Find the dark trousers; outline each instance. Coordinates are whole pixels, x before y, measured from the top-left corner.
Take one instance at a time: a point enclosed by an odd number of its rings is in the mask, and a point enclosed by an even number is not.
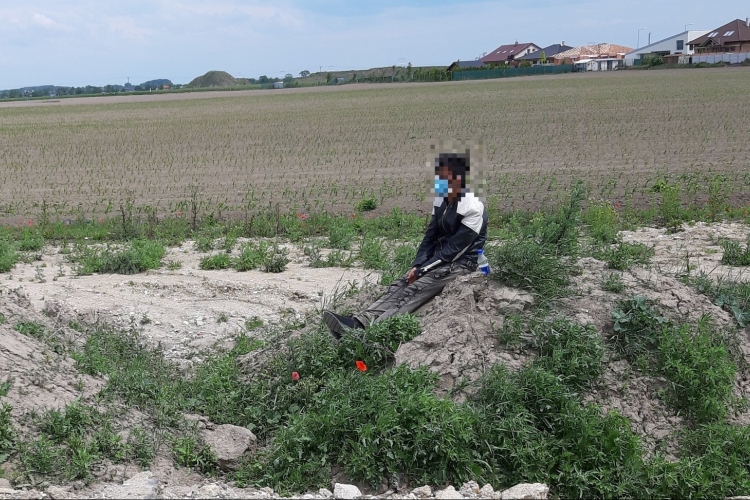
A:
[[[409,286],[406,275],[391,284],[385,294],[368,308],[353,316],[365,325],[398,315],[412,313],[440,293],[445,286],[460,276],[473,272],[473,270],[459,263],[452,263],[443,265],[422,276]]]

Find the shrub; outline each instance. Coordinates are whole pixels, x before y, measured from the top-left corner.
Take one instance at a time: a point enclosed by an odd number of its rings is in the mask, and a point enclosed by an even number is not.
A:
[[[608,244],[615,243],[619,229],[620,223],[618,214],[609,202],[603,201],[593,201],[588,207],[583,216],[583,221],[588,225],[589,233],[594,240],[601,243]]]
[[[20,236],[20,239],[18,243],[18,250],[23,251],[32,251],[37,252],[43,249],[44,245],[44,239],[42,235],[38,232],[33,232],[28,229],[23,229]]]
[[[241,247],[239,256],[233,261],[233,267],[238,271],[242,272],[259,268],[266,254],[268,245],[264,240],[258,243],[246,243]]]
[[[662,330],[666,326],[667,322],[653,307],[646,297],[640,296],[634,296],[626,300],[619,302],[618,306],[612,313],[614,323],[613,328],[614,332],[609,340],[613,343],[615,350],[632,362],[640,355],[649,355],[658,345]]]
[[[341,359],[350,361],[363,360],[369,368],[380,371],[386,368],[387,364],[393,360],[396,352],[402,343],[408,342],[421,333],[421,328],[418,318],[408,315],[399,315],[368,326],[365,330],[360,333],[355,331],[343,336],[340,342],[339,355]]]
[[[485,250],[491,263],[492,271],[491,277],[505,286],[525,289],[533,291],[545,298],[563,295],[569,283],[569,277],[575,267],[551,253],[537,242],[528,239],[507,241],[496,247],[490,247]]]
[[[736,367],[731,360],[726,346],[722,344],[714,327],[707,317],[699,323],[695,334],[688,325],[666,329],[660,340],[658,352],[660,370],[670,382],[668,401],[677,409],[685,412],[686,416],[698,422],[708,422],[722,420],[728,413],[728,407],[733,399],[733,390]]]
[[[578,325],[564,318],[558,318],[550,322],[542,322],[534,325],[535,343],[540,353],[536,363],[550,372],[560,377],[563,382],[571,387],[582,388],[597,380],[603,371],[602,357],[604,352],[603,342],[597,330],[591,325],[584,326]]]
[[[161,260],[165,253],[164,247],[158,242],[140,239],[133,241],[122,248],[116,249],[109,246],[101,249],[79,246],[75,254],[71,257],[72,261],[78,263],[77,272],[80,276],[95,273],[137,274],[152,269],[158,269],[161,265]]]
[[[289,261],[287,249],[278,245],[276,242],[275,244],[268,248],[261,263],[261,268],[263,272],[279,273],[284,271]]]
[[[726,239],[721,241],[721,245],[724,251],[721,261],[722,264],[733,266],[750,266],[750,238],[749,236],[747,245],[743,248],[737,241]]]
[[[0,239],[0,273],[9,272],[15,265],[18,260],[18,255],[15,249],[11,243],[3,239]]]
[[[203,270],[213,270],[226,269],[230,268],[232,263],[229,255],[224,253],[214,255],[202,257],[199,264],[199,268]]]
[[[15,448],[17,436],[17,433],[11,421],[11,415],[12,407],[4,401],[0,407],[0,464],[6,461],[10,454]]]
[[[654,249],[643,244],[639,243],[630,243],[621,241],[613,247],[596,249],[593,254],[595,258],[606,262],[609,268],[621,271],[623,271],[634,265],[644,265],[649,263],[651,258],[654,254]]]
[[[620,293],[625,289],[625,284],[620,273],[609,273],[605,278],[602,283],[602,290],[616,293]]]
[[[389,264],[387,258],[387,250],[383,241],[379,238],[365,235],[360,244],[359,251],[359,259],[365,269],[370,269],[385,270]]]
[[[377,202],[373,196],[369,198],[364,198],[359,201],[356,206],[356,210],[359,212],[370,211],[377,209]]]

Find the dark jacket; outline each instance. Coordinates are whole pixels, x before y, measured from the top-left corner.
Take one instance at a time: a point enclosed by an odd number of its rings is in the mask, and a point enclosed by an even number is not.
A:
[[[449,204],[446,198],[436,197],[433,206],[433,214],[425,235],[413,263],[413,267],[417,267],[417,275],[419,276],[443,264],[456,262],[472,269],[476,269],[478,250],[483,248],[487,237],[488,214],[482,202],[472,192],[467,192],[461,198]]]

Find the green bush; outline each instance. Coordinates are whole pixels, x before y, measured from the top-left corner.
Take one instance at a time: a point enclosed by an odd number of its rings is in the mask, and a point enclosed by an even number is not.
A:
[[[365,269],[385,270],[389,266],[387,249],[382,239],[369,235],[365,235],[360,244],[358,257]]]
[[[336,373],[315,397],[311,408],[295,417],[276,434],[270,453],[263,465],[246,471],[248,481],[268,484],[283,492],[295,492],[329,485],[331,466],[340,464],[350,480],[363,481],[374,486],[380,484],[383,478],[402,472],[419,484],[459,483],[475,477],[473,472],[481,468],[476,465],[473,450],[473,414],[466,408],[457,407],[450,400],[439,398],[433,394],[437,376],[424,369],[414,370],[402,366],[378,376],[352,371]]]
[[[498,246],[486,248],[487,257],[491,263],[492,271],[491,278],[506,286],[534,291],[544,298],[554,297],[563,295],[570,281],[569,277],[574,272],[574,268],[571,264],[552,254],[543,246],[532,240],[513,240],[504,242]]]
[[[35,322],[21,321],[14,326],[14,330],[25,335],[41,340],[44,338],[45,333],[45,329],[43,325]]]
[[[389,362],[393,361],[396,352],[401,344],[408,342],[417,336],[421,334],[421,327],[418,319],[410,315],[401,315],[367,326],[365,330],[360,332],[354,331],[342,337],[340,342],[339,353],[339,358],[353,363],[357,360],[362,360],[369,368],[379,371],[385,369]]]
[[[663,330],[669,323],[663,318],[646,297],[640,296],[634,296],[626,300],[620,301],[617,307],[611,314],[614,321],[613,329],[614,333],[609,339],[616,351],[623,355],[631,362],[643,355],[650,356],[658,345]]]
[[[230,268],[232,263],[229,255],[222,253],[213,255],[202,257],[199,264],[199,268],[203,270],[215,270],[226,269]]]
[[[603,370],[602,358],[604,351],[603,340],[593,325],[583,326],[576,324],[565,318],[558,318],[551,322],[545,322],[534,325],[535,343],[540,354],[535,363],[559,377],[566,385],[577,388],[583,388],[590,385],[598,379]]]
[[[286,248],[282,247],[275,242],[272,246],[268,247],[265,255],[261,263],[261,270],[265,272],[278,273],[283,272],[289,262],[288,251]]]
[[[43,236],[38,232],[33,232],[28,229],[23,229],[18,242],[18,250],[23,251],[32,251],[37,252],[42,250],[45,242]]]
[[[113,248],[108,246],[104,248],[95,248],[79,246],[70,259],[77,264],[77,274],[82,275],[87,275],[95,273],[136,274],[152,269],[158,269],[161,265],[161,260],[166,252],[161,243],[149,240],[139,239],[126,244],[123,248]]]
[[[377,200],[373,197],[369,198],[364,198],[359,201],[356,206],[356,211],[360,212],[376,210],[377,206]]]
[[[748,244],[743,248],[737,241],[726,239],[721,241],[721,245],[724,251],[721,261],[721,264],[733,266],[750,266],[750,238],[748,238]]]
[[[0,273],[5,273],[10,271],[14,267],[18,260],[18,255],[14,247],[10,242],[0,238]]]
[[[595,201],[590,203],[583,215],[583,221],[588,227],[589,233],[595,241],[605,244],[611,244],[616,242],[616,238],[620,229],[620,222],[618,214],[610,203],[605,201]]]
[[[612,247],[598,249],[594,251],[594,257],[607,263],[608,267],[616,270],[623,271],[634,265],[645,265],[649,263],[651,258],[654,254],[654,249],[643,244],[639,243],[631,243],[620,241],[616,246]]]
[[[216,457],[210,447],[201,443],[194,436],[180,436],[175,439],[172,444],[172,448],[176,461],[179,465],[199,470],[200,472],[207,473],[215,469],[216,465]]]
[[[268,245],[265,241],[261,241],[258,243],[246,243],[241,247],[239,256],[234,261],[232,265],[238,271],[243,272],[259,268],[267,252]]]
[[[17,433],[11,420],[11,415],[12,407],[4,401],[0,407],[0,464],[4,463],[8,458],[15,448],[17,437]]]
[[[701,423],[723,420],[727,415],[733,399],[734,378],[737,370],[726,347],[719,337],[714,325],[705,317],[699,324],[696,332],[688,325],[666,329],[661,337],[658,349],[660,370],[670,382],[668,400],[673,407],[685,413],[687,417]]]

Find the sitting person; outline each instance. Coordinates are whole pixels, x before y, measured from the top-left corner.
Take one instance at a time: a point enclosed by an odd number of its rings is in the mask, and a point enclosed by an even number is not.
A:
[[[364,310],[352,316],[343,316],[327,310],[323,312],[323,321],[337,340],[349,329],[364,329],[366,324],[383,320],[392,316],[414,312],[441,292],[446,285],[460,276],[477,270],[477,258],[487,238],[488,215],[483,203],[466,185],[466,177],[470,170],[469,159],[463,155],[443,152],[435,159],[435,195],[431,220],[413,262],[413,267],[400,279],[392,283],[381,298]]]

